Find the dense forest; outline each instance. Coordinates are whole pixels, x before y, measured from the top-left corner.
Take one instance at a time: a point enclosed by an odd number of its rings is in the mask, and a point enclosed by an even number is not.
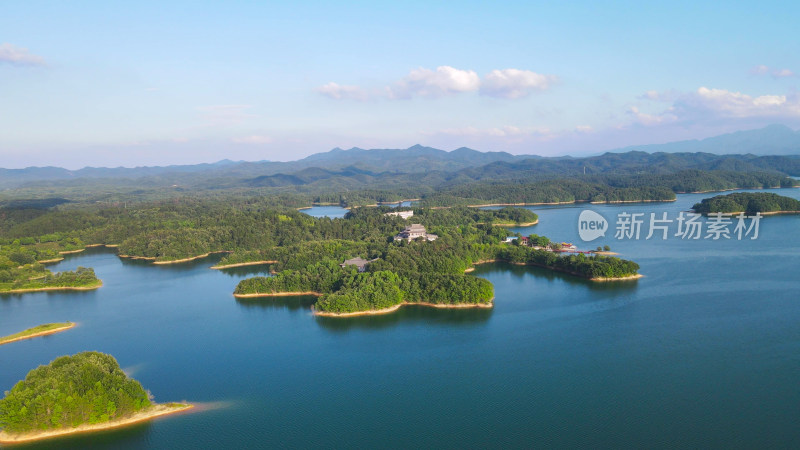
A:
[[[29,290],[58,289],[67,289],[72,288],[89,289],[101,286],[101,282],[96,276],[92,268],[79,267],[74,271],[68,271],[53,273],[47,270],[43,265],[34,263],[18,267],[7,267],[0,270],[0,293]]]
[[[693,206],[694,211],[702,214],[717,213],[725,213],[744,212],[748,214],[778,212],[800,212],[800,201],[795,199],[771,193],[733,193],[705,199]]]
[[[485,286],[462,272],[477,261],[497,259],[549,267],[589,278],[620,277],[636,273],[633,265],[595,256],[569,256],[499,244],[509,234],[493,224],[536,222],[536,215],[525,209],[505,208],[492,211],[464,207],[468,205],[536,203],[674,201],[676,193],[748,187],[789,187],[798,183],[781,170],[793,173],[799,166],[793,157],[722,156],[706,154],[652,154],[633,152],[585,158],[513,158],[500,154],[486,156],[468,151],[443,156],[425,149],[414,149],[423,157],[464,159],[448,172],[442,168],[422,172],[378,171],[367,168],[318,169],[307,165],[327,159],[312,158],[294,175],[271,173],[242,180],[243,176],[259,172],[252,164],[217,181],[207,177],[200,185],[162,185],[167,173],[153,169],[154,184],[120,181],[106,189],[99,188],[104,182],[102,176],[20,186],[5,193],[0,213],[0,290],[100,285],[90,270],[54,275],[39,263],[59,260],[61,253],[83,249],[87,244],[118,247],[118,254],[169,263],[214,252],[226,252],[220,266],[268,260],[277,276],[263,280],[245,280],[236,292],[313,291],[323,293],[319,307],[334,309],[336,304],[360,305],[359,291],[379,292],[396,302],[393,286],[400,290],[402,301],[436,302],[431,286],[449,284],[450,302],[467,302],[491,299]],[[395,243],[391,237],[411,222],[383,214],[393,210],[385,206],[357,207],[418,197],[413,220],[441,238],[434,242]],[[353,208],[345,219],[313,218],[296,210],[315,202],[339,204]],[[367,266],[367,275],[351,276],[350,269],[337,267],[343,260],[357,256],[375,261]],[[182,174],[187,181],[199,173],[188,170]]]
[[[458,305],[491,303],[494,287],[487,281],[464,273],[473,265],[483,261],[497,260],[542,266],[588,278],[617,278],[635,275],[639,267],[635,263],[617,258],[584,255],[572,256],[503,243],[510,232],[491,223],[513,217],[526,221],[533,218],[524,212],[510,208],[495,210],[476,210],[471,208],[415,209],[414,219],[439,235],[438,240],[394,241],[391,236],[399,230],[397,223],[374,208],[357,208],[341,220],[343,228],[352,230],[351,237],[369,230],[386,228],[381,223],[396,227],[387,229],[382,238],[350,241],[346,239],[301,243],[286,247],[280,247],[260,253],[256,257],[271,261],[275,276],[250,278],[240,281],[234,293],[238,295],[272,295],[290,293],[322,293],[314,308],[321,312],[344,313],[388,308],[404,302]],[[354,266],[339,267],[342,261],[356,256],[369,260],[364,273],[359,273]]]
[[[75,171],[54,168],[0,169],[0,185],[10,188],[0,192],[0,204],[5,208],[40,202],[59,201],[68,209],[73,202],[123,206],[135,203],[190,197],[216,200],[261,197],[272,206],[301,207],[314,203],[362,206],[419,197],[429,206],[444,206],[493,203],[542,203],[579,201],[610,202],[672,199],[672,193],[760,187],[790,186],[798,183],[787,176],[800,176],[800,156],[719,155],[707,153],[648,153],[635,151],[580,158],[548,158],[479,152],[465,148],[450,152],[416,146],[405,150],[366,150],[335,151],[288,163],[226,163],[185,166],[124,169],[87,168]]]
[[[83,424],[97,424],[128,416],[151,406],[148,394],[137,381],[128,378],[111,355],[95,352],[84,352],[71,356],[62,356],[29,372],[26,377],[11,389],[0,402],[0,425],[6,433],[21,433],[73,427]]]

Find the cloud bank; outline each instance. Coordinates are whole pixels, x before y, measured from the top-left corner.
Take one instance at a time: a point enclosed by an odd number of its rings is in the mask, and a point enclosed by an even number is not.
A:
[[[42,66],[47,65],[42,57],[32,54],[25,48],[15,46],[9,43],[2,43],[0,46],[0,64],[8,64],[18,66]]]
[[[504,69],[502,70],[494,70],[485,76],[480,89],[481,94],[501,98],[515,99],[525,97],[534,91],[542,91],[546,90],[556,81],[556,77],[552,75],[545,75],[526,70],[512,69]]]
[[[516,99],[525,97],[534,92],[548,90],[557,80],[557,76],[540,74],[532,71],[509,68],[500,70],[493,70],[482,78],[475,71],[458,69],[450,66],[439,66],[435,70],[421,67],[410,71],[408,75],[396,82],[383,88],[370,91],[361,87],[352,85],[341,85],[332,81],[316,89],[319,94],[335,100],[350,100],[363,101],[373,99],[386,99],[390,100],[409,99],[417,97],[426,98],[436,98],[474,92],[490,97],[506,99]]]

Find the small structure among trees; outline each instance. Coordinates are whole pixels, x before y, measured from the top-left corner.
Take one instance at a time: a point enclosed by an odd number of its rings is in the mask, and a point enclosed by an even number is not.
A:
[[[404,240],[411,241],[418,238],[423,238],[429,241],[435,241],[438,237],[437,235],[428,233],[426,229],[423,225],[419,224],[413,224],[403,228],[405,229],[395,236],[395,241]]]
[[[359,272],[365,272],[367,263],[368,264],[372,261],[358,257],[350,259],[346,260],[340,265],[343,269],[348,266],[356,266]]]
[[[407,211],[403,211],[389,212],[384,214],[384,216],[395,216],[399,217],[403,219],[407,219],[413,216],[414,214],[413,210],[409,210]]]

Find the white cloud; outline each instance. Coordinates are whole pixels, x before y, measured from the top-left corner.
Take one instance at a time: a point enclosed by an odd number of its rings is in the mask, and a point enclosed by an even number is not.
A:
[[[501,98],[514,99],[528,96],[531,92],[545,90],[558,80],[556,76],[540,74],[532,71],[513,69],[494,70],[487,74],[482,80],[475,71],[458,69],[450,66],[440,66],[433,70],[421,67],[410,71],[408,75],[395,83],[380,90],[369,90],[353,85],[343,85],[333,82],[328,83],[316,89],[318,93],[332,99],[365,101],[372,98],[399,99],[410,99],[416,97],[436,98],[451,95],[479,91],[483,95]]]
[[[772,73],[772,76],[776,78],[780,78],[793,77],[797,75],[794,72],[789,69],[780,69],[782,70],[777,70]]]
[[[520,98],[528,96],[533,91],[540,91],[548,89],[552,83],[556,82],[557,78],[552,75],[545,75],[530,71],[515,69],[505,69],[501,70],[494,70],[485,76],[481,84],[480,89],[481,94],[496,97],[512,99]]]
[[[736,118],[761,117],[800,116],[800,99],[796,94],[789,98],[785,95],[763,95],[754,97],[740,92],[735,92],[722,89],[712,89],[705,87],[700,87],[697,91],[686,96],[675,106],[681,110],[686,111],[702,111],[711,112],[719,116]]]
[[[274,141],[271,137],[267,136],[259,135],[253,135],[249,136],[232,138],[231,141],[238,144],[268,144]]]
[[[661,102],[672,102],[676,100],[680,95],[680,93],[673,90],[658,91],[656,90],[650,90],[637,97],[642,100],[647,100]]]
[[[0,63],[7,63],[12,65],[25,66],[44,66],[46,63],[42,57],[32,54],[25,48],[17,47],[8,43],[0,44]]]
[[[363,101],[367,100],[369,96],[367,92],[358,86],[354,86],[340,85],[334,82],[330,82],[318,88],[317,87],[317,92],[327,97],[338,100],[346,99],[351,100]]]
[[[637,106],[630,106],[626,112],[629,115],[633,117],[638,124],[649,126],[675,121],[677,118],[672,112],[672,107],[659,114],[652,114],[641,112]]]
[[[462,70],[447,66],[440,66],[433,70],[422,68],[413,70],[399,82],[387,89],[389,97],[405,99],[417,96],[434,98],[454,94],[479,90],[480,84],[480,79],[476,72],[469,70]]]
[[[625,113],[634,118],[634,123],[647,126],[670,123],[697,124],[710,123],[726,119],[738,119],[749,120],[758,126],[754,121],[759,122],[778,119],[800,119],[800,94],[779,95],[769,94],[754,96],[739,92],[715,88],[701,87],[693,92],[684,93],[670,92],[668,96],[651,90],[638,98],[642,99],[662,101],[669,100],[669,106],[660,112],[648,113],[641,111],[638,106],[630,106]]]
[[[764,65],[759,65],[753,67],[750,72],[755,75],[765,75],[770,74],[774,78],[782,78],[793,77],[797,75],[791,70],[786,68],[782,69],[778,69],[772,70],[768,66]]]

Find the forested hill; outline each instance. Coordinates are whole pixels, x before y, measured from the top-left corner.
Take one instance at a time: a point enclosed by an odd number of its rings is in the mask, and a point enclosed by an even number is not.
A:
[[[788,212],[800,212],[800,201],[789,197],[782,196],[772,193],[731,193],[733,194],[722,195],[702,200],[701,202],[694,205],[693,208],[696,212],[705,214],[714,213],[727,213],[744,212],[748,214],[753,214],[757,212],[765,213]]]
[[[787,155],[800,153],[800,131],[795,131],[784,125],[774,124],[760,129],[747,130],[730,133],[699,140],[690,140],[659,144],[633,146],[618,150],[623,152],[628,151],[665,152],[705,152],[721,154],[742,154],[749,153],[759,155]]]
[[[160,185],[178,184],[189,185],[198,185],[209,179],[214,179],[218,183],[224,180],[228,184],[237,180],[247,185],[252,178],[270,176],[287,179],[286,184],[296,184],[292,177],[296,173],[310,169],[339,171],[349,167],[368,172],[413,173],[435,171],[450,171],[483,165],[497,161],[512,161],[538,157],[530,155],[517,156],[502,152],[482,152],[463,147],[449,152],[419,145],[405,149],[379,149],[367,150],[356,148],[345,150],[337,148],[327,152],[315,154],[300,160],[287,162],[260,161],[251,162],[223,160],[212,164],[178,165],[155,167],[116,168],[88,167],[76,171],[55,167],[32,167],[21,169],[0,169],[0,187],[14,187],[32,183],[51,182],[66,182],[73,183],[77,180],[145,179],[149,184]]]
[[[140,188],[171,187],[182,189],[204,189],[301,186],[324,183],[326,188],[341,189],[365,188],[370,185],[399,186],[406,184],[419,185],[420,179],[427,186],[450,185],[477,181],[518,180],[612,174],[668,174],[686,170],[778,173],[800,177],[800,147],[793,155],[773,156],[756,156],[747,152],[763,150],[756,141],[747,146],[739,139],[740,145],[724,145],[722,139],[719,148],[701,147],[708,150],[735,150],[741,154],[720,155],[706,151],[677,153],[667,152],[646,153],[641,151],[611,152],[597,156],[577,158],[567,157],[542,157],[531,155],[513,155],[503,152],[482,152],[463,147],[449,152],[419,145],[404,149],[335,149],[290,162],[237,162],[225,160],[210,164],[156,167],[116,168],[86,168],[74,170],[52,167],[33,167],[22,169],[0,169],[0,188],[101,186],[127,189]]]

